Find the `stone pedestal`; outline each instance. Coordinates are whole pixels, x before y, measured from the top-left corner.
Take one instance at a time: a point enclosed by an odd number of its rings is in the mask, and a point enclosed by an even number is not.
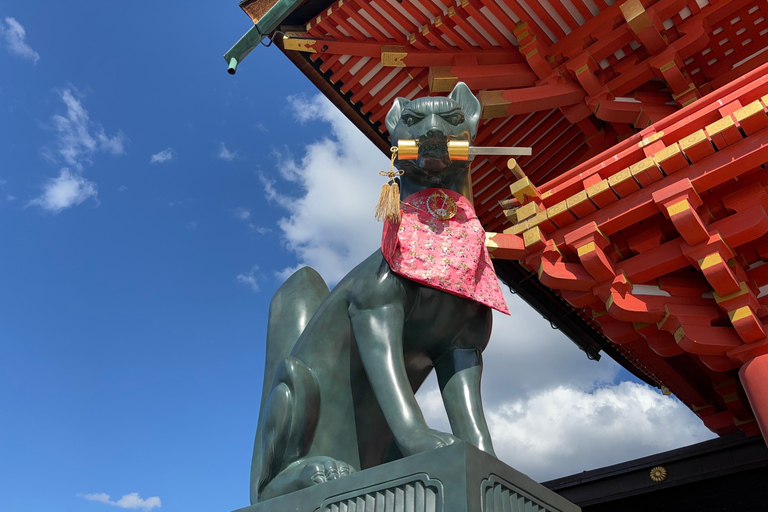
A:
[[[580,508],[521,473],[473,446],[461,443],[375,467],[332,481],[240,509],[235,512],[477,512],[580,512]]]

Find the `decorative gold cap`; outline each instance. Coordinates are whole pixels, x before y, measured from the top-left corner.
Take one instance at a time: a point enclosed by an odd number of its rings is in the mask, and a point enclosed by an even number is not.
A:
[[[514,158],[510,158],[507,163],[508,168],[511,170],[517,179],[522,179],[526,177],[525,173]]]
[[[416,140],[398,140],[398,150],[397,152],[399,160],[414,160],[418,159],[418,145]]]
[[[662,466],[656,466],[650,470],[650,476],[651,480],[658,483],[666,480],[668,476],[668,472],[666,468]]]
[[[455,140],[448,142],[448,151],[451,161],[465,161],[469,159],[469,141],[461,141]]]

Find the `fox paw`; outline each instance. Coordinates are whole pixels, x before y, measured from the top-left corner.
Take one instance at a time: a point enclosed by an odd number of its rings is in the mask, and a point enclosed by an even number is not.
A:
[[[401,447],[404,455],[411,455],[447,446],[460,441],[459,439],[451,434],[438,431],[433,429],[426,428],[417,430],[407,437],[406,441]]]
[[[324,456],[310,457],[298,463],[303,466],[300,478],[307,482],[318,484],[333,480],[349,475],[355,471],[349,464]]]
[[[262,489],[259,494],[259,502],[295,491],[341,478],[355,472],[355,469],[346,463],[326,456],[316,456],[299,460],[293,463],[286,468]]]

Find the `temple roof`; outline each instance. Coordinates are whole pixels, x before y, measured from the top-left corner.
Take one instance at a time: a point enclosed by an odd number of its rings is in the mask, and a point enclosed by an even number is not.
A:
[[[547,182],[687,104],[768,61],[765,43],[768,26],[763,15],[768,8],[765,1],[734,1],[678,0],[617,2],[574,0],[541,2],[473,0],[452,1],[340,0],[305,2],[283,22],[286,38],[276,38],[288,55],[304,58],[312,67],[302,69],[329,84],[337,100],[349,106],[348,114],[373,129],[367,131],[384,151],[389,148],[383,121],[394,97],[414,98],[449,92],[457,81],[464,81],[481,98],[484,118],[475,144],[485,146],[532,146],[534,155],[517,160],[535,184]],[[503,157],[476,160],[473,168],[475,203],[488,230],[498,230],[507,224],[497,201],[511,197],[505,184],[514,179]],[[242,2],[245,9],[257,1]]]

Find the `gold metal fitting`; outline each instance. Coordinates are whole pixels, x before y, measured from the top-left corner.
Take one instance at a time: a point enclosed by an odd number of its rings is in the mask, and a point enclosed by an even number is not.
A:
[[[658,483],[663,481],[668,478],[668,473],[667,469],[663,466],[656,466],[650,470],[650,479],[654,482]]]
[[[448,142],[448,150],[449,156],[451,161],[467,161],[469,158],[469,141],[463,141],[453,140]]]
[[[511,170],[517,179],[522,179],[526,176],[524,172],[517,162],[515,158],[510,158],[507,163],[508,168]]]
[[[397,154],[399,160],[418,160],[418,150],[419,152],[418,144],[416,140],[399,140],[398,143]]]

